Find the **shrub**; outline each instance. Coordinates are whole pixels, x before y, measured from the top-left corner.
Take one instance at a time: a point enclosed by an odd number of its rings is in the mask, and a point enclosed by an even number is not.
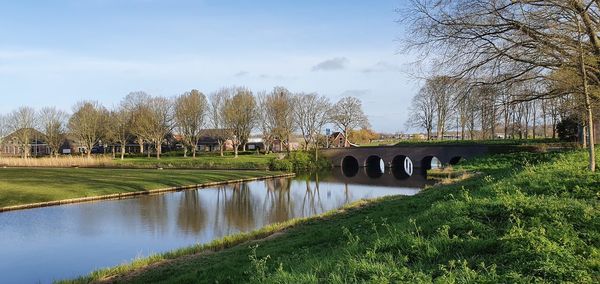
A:
[[[323,169],[331,167],[329,160],[323,157],[319,157],[315,162],[314,153],[301,151],[295,151],[297,152],[292,152],[283,159],[279,159],[275,158],[271,161],[270,168],[271,170],[284,171],[299,171],[316,170]]]
[[[290,172],[294,170],[294,166],[291,161],[290,161],[286,159],[281,159],[273,158],[271,161],[270,165],[270,169],[274,171],[285,171]]]
[[[579,129],[580,125],[577,119],[572,116],[565,118],[559,122],[556,126],[557,133],[560,140],[572,142],[577,141],[579,137]]]

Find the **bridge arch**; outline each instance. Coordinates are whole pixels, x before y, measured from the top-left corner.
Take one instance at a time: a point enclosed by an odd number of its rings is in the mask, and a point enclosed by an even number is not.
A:
[[[357,159],[355,157],[351,156],[346,156],[342,159],[341,166],[342,172],[344,176],[349,177],[353,177],[357,175],[359,170],[359,163]]]
[[[379,156],[377,155],[372,155],[367,157],[364,164],[366,173],[368,177],[374,178],[378,178],[382,176],[384,174],[385,170],[385,163],[383,159]]]
[[[404,179],[410,177],[413,173],[413,169],[414,169],[412,160],[408,157],[404,155],[398,155],[393,158],[391,165],[392,174],[398,179]]]
[[[423,158],[421,162],[421,167],[424,171],[425,170],[440,168],[442,165],[440,159],[435,156],[427,156]]]
[[[456,165],[465,160],[463,157],[459,156],[454,156],[456,157],[452,157],[449,162],[450,165]]]

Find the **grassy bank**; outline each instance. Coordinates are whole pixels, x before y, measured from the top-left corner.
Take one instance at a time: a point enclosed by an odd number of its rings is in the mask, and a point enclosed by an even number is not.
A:
[[[227,153],[224,157],[217,154],[202,154],[195,158],[178,156],[166,156],[158,160],[154,158],[140,157],[133,157],[122,160],[117,159],[113,161],[116,167],[137,168],[158,168],[156,167],[169,168],[198,169],[249,169],[283,171],[289,172],[322,169],[327,169],[331,167],[330,162],[322,156],[318,161],[314,161],[314,152],[294,151],[289,154],[285,153],[258,154],[254,152],[246,152],[234,158],[233,154]]]
[[[0,168],[0,207],[84,197],[149,190],[221,181],[264,176],[271,174],[260,171],[214,171],[180,170],[109,169],[64,168],[60,169],[32,168]]]
[[[155,158],[137,157],[127,158],[123,160],[118,159],[114,160],[115,165],[120,167],[141,168],[154,168],[158,167],[169,168],[213,169],[250,169],[267,170],[272,160],[278,156],[274,154],[265,155],[261,154],[243,154],[235,158],[233,154],[228,153],[222,157],[217,154],[202,154],[195,158],[190,157],[168,156],[163,157],[159,160]]]
[[[541,154],[518,153],[482,158],[462,165],[460,170],[474,170],[482,174],[454,184],[433,187],[413,197],[390,197],[345,209],[337,214],[306,220],[296,221],[279,236],[255,243],[234,244],[252,237],[237,236],[238,240],[217,241],[229,248],[214,253],[189,256],[153,266],[121,280],[136,283],[162,282],[169,283],[209,282],[230,283],[250,282],[297,283],[329,282],[334,283],[359,282],[490,282],[560,282],[597,283],[600,279],[600,175],[585,171],[585,152],[577,152]],[[144,259],[133,266],[99,272],[77,282],[84,282],[155,262],[151,259]],[[200,247],[177,251],[172,257],[199,252]],[[265,229],[264,235],[282,228]],[[158,261],[168,257],[164,255],[153,260]]]

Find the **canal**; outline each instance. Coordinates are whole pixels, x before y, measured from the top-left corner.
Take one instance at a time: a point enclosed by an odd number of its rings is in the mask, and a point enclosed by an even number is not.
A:
[[[191,190],[119,200],[114,200],[49,207],[0,213],[0,283],[50,283],[55,280],[74,278],[98,269],[128,262],[133,259],[200,243],[205,243],[232,234],[254,230],[270,224],[294,218],[317,215],[360,199],[368,199],[391,195],[415,195],[427,182],[423,176],[399,177],[390,173],[374,175],[362,170],[350,176],[337,168],[331,173],[282,178]]]

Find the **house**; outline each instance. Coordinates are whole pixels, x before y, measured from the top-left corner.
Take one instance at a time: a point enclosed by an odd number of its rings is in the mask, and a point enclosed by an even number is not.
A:
[[[44,135],[40,132],[32,128],[26,129],[20,129],[11,133],[2,139],[0,146],[0,156],[12,156],[19,157],[24,155],[24,146],[20,139],[24,134],[25,130],[30,133],[26,134],[29,138],[28,144],[29,150],[29,155],[34,156],[40,156],[47,155],[51,154],[51,150],[44,140]]]
[[[246,144],[246,150],[251,151],[264,151],[265,147],[263,139],[259,137],[252,137],[250,138],[249,138]]]
[[[288,151],[288,144],[289,146],[289,150],[292,151],[296,151],[300,149],[300,142],[293,140],[295,139],[290,139],[291,141],[287,143],[286,142],[279,139],[274,139],[271,149],[272,152],[283,152]]]
[[[200,132],[200,138],[197,144],[197,148],[200,152],[204,151],[209,152],[216,152],[220,151],[219,142],[223,143],[224,149],[226,151],[233,151],[233,141],[230,139],[228,139],[228,135],[229,131],[222,129],[205,129]]]
[[[350,147],[354,146],[353,144],[348,141],[349,140],[345,138],[345,136],[343,132],[333,132],[328,138],[328,147],[331,148],[335,148]]]

